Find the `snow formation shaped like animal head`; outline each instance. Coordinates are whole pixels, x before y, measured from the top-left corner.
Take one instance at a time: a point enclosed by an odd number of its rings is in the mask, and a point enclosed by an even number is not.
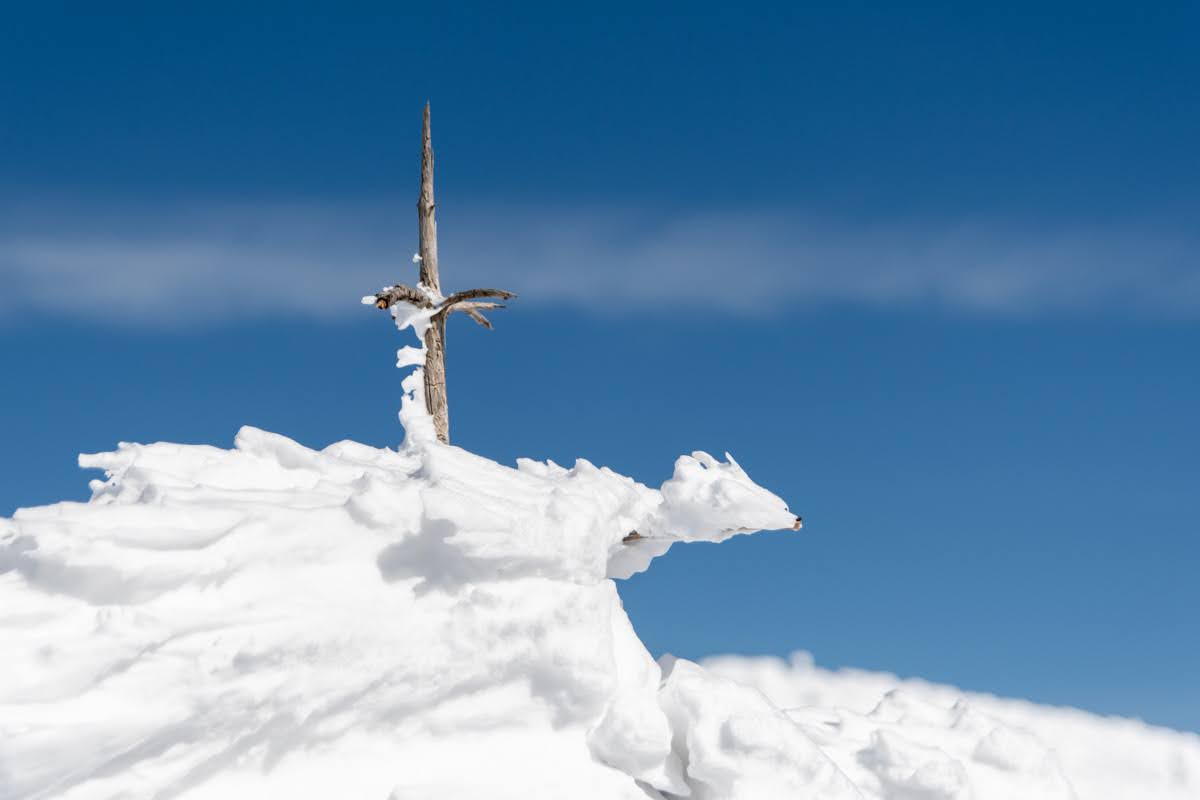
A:
[[[655,525],[654,535],[682,541],[721,541],[739,533],[778,529],[799,529],[801,519],[790,511],[784,500],[754,482],[728,452],[724,463],[705,452],[698,451],[689,456],[680,456],[675,463],[674,475],[660,487],[663,499]]]

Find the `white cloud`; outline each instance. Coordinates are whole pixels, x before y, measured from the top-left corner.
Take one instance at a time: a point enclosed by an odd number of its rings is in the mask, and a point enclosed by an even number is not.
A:
[[[743,209],[668,217],[611,210],[557,210],[501,207],[488,211],[441,210],[441,247],[444,287],[498,286],[519,291],[522,304],[559,304],[618,311],[697,309],[738,314],[775,313],[788,308],[836,304],[881,307],[932,307],[960,313],[1019,315],[1067,312],[1189,316],[1200,315],[1200,239],[1195,234],[1111,229],[1032,230],[979,223],[836,223],[801,213]],[[410,256],[415,244],[415,221],[409,203],[366,206],[256,205],[214,207],[8,213],[0,234],[0,319],[32,312],[69,312],[93,319],[130,323],[189,322],[264,315],[295,314],[335,317],[360,312],[359,296],[388,282],[416,280]]]

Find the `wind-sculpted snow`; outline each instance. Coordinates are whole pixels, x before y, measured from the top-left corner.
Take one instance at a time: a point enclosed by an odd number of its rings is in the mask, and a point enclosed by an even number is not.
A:
[[[707,674],[755,689],[777,706],[853,780],[865,796],[900,800],[1072,798],[1083,800],[1193,800],[1200,797],[1200,737],[1129,720],[974,693],[918,680],[902,680],[891,674],[849,669],[833,671],[816,667],[808,653],[798,652],[788,662],[770,657],[715,656],[702,662]]]
[[[788,528],[794,518],[780,499],[753,484],[739,467],[699,454],[681,459],[662,493],[582,460],[570,469],[524,460],[514,470],[442,444],[411,442],[397,453],[343,441],[317,453],[275,434],[244,427],[233,450],[168,444],[123,445],[115,452],[81,457],[81,465],[106,470],[107,481],[93,481],[93,501],[21,510],[0,529],[0,624],[6,673],[0,688],[0,797],[577,797],[646,797],[639,784],[688,793],[667,717],[656,701],[661,672],[632,631],[607,572],[630,574],[678,539],[725,539],[731,520]],[[630,545],[621,542],[633,530],[645,537]]]
[[[82,466],[105,470],[91,501],[25,509],[0,524],[0,799],[20,798],[320,798],[545,800],[851,798],[906,800],[1073,797],[1071,769],[1091,769],[1082,745],[1061,744],[1077,728],[1038,728],[1023,716],[948,695],[890,694],[874,684],[843,696],[775,697],[778,686],[796,686],[791,668],[727,661],[704,666],[666,657],[656,664],[631,628],[612,579],[641,570],[676,541],[719,540],[756,529],[791,528],[794,517],[782,500],[754,483],[736,463],[698,453],[678,459],[673,477],[658,491],[582,460],[570,468],[523,459],[512,469],[431,440],[416,424],[398,452],[344,441],[316,452],[278,435],[244,427],[233,450],[168,444],[123,445],[115,452],[80,457]],[[1078,797],[1184,797],[1198,778],[1195,741],[1134,727],[1121,742],[1131,755],[1104,775],[1127,793]],[[1175,784],[1152,783],[1166,767],[1135,764],[1141,756],[1173,764]],[[1186,792],[1138,793],[1136,781]]]

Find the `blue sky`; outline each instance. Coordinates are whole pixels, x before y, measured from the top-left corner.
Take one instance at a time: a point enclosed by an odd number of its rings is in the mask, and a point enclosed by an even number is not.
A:
[[[863,666],[1200,730],[1200,528],[1200,369],[1200,242],[1196,233],[1200,64],[1196,6],[1010,5],[1003,8],[847,3],[832,7],[626,6],[418,9],[386,4],[124,5],[118,10],[49,2],[7,12],[0,34],[0,434],[6,451],[0,510],[87,495],[74,455],[133,439],[229,443],[239,424],[265,426],[317,447],[347,437],[382,445],[399,441],[395,329],[357,300],[384,283],[411,278],[419,106],[433,100],[443,279],[448,288],[495,283],[523,293],[490,335],[461,320],[449,336],[452,427],[458,444],[510,463],[518,456],[588,458],[657,484],[681,451],[726,450],[806,516],[806,531],[679,548],[621,588],[630,615],[650,649],[681,654],[814,652],[819,664]]]

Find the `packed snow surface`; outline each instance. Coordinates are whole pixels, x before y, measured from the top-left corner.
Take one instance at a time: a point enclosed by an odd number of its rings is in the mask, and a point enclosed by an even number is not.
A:
[[[818,670],[802,660],[653,660],[635,634],[611,580],[641,570],[676,541],[719,540],[747,529],[791,528],[794,517],[781,499],[754,484],[736,463],[699,453],[678,459],[673,477],[657,491],[582,460],[570,468],[522,459],[513,469],[436,442],[410,441],[396,452],[344,441],[316,452],[278,435],[244,427],[233,450],[172,444],[122,445],[116,452],[80,457],[84,466],[106,470],[90,501],[26,509],[0,522],[0,798],[376,798],[386,800],[477,798],[892,798],[902,800],[1033,798],[1200,798],[1200,741],[1193,736],[869,674]]]
[[[771,657],[720,656],[704,659],[703,666],[710,679],[720,679],[756,689],[785,715],[853,780],[864,798],[1013,798],[1075,797],[1086,800],[1195,800],[1200,797],[1200,736],[1147,725],[1142,722],[975,693],[885,673],[848,669],[834,671],[816,667],[809,653],[796,652],[789,661]]]

